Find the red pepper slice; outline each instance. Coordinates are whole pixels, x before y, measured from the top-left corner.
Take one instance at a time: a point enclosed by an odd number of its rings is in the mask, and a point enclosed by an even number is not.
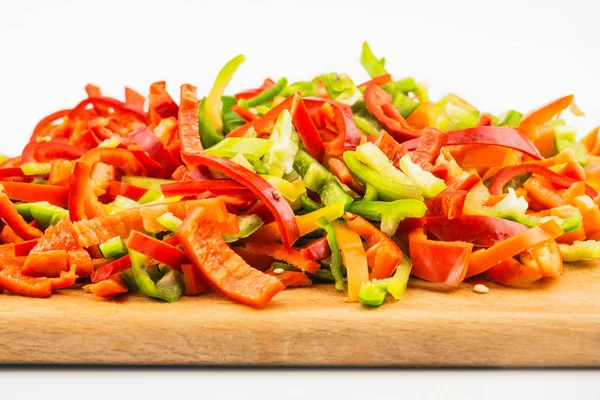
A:
[[[41,237],[42,233],[40,230],[29,225],[19,214],[13,204],[5,193],[0,193],[0,216],[13,231],[20,237],[25,240],[29,240]]]
[[[185,289],[184,294],[189,295],[195,295],[206,292],[210,289],[210,286],[202,276],[200,272],[193,264],[182,264],[181,268],[183,275]]]
[[[289,271],[275,272],[275,269],[271,268],[264,273],[272,276],[276,278],[287,287],[305,287],[312,286],[312,282],[303,272],[295,271]]]
[[[301,254],[300,250],[291,247],[287,247],[281,244],[273,243],[247,243],[246,246],[247,250],[258,255],[267,255],[277,260],[284,261],[305,272],[315,273],[321,265],[312,259],[308,258]]]
[[[426,223],[426,230],[442,241],[447,242],[457,241],[471,243],[475,246],[480,247],[490,247],[497,243],[526,231],[527,227],[519,223],[496,217],[468,215],[462,215],[452,219],[441,217],[427,218]]]
[[[85,149],[72,145],[65,141],[64,142],[57,139],[47,142],[42,142],[37,144],[34,151],[34,157],[37,162],[48,162],[57,159],[75,160],[79,158],[85,154]]]
[[[467,193],[465,190],[452,191],[444,190],[435,197],[430,199],[426,199],[425,203],[427,207],[427,217],[444,217],[451,219],[458,217],[463,214],[462,213]]]
[[[191,262],[186,254],[186,253],[171,245],[159,240],[136,231],[131,231],[126,243],[127,244],[127,248],[141,253],[149,257],[167,265],[175,269],[180,270],[181,264]]]
[[[292,117],[292,121],[307,152],[314,158],[319,161],[321,161],[325,152],[323,141],[313,121],[310,116],[304,100],[300,99]]]
[[[166,90],[166,82],[164,81],[154,82],[150,87],[149,100],[149,109],[155,112],[161,118],[177,117],[179,108],[175,102],[171,97]]]
[[[324,237],[315,240],[301,249],[300,254],[306,258],[311,259],[317,261],[331,256],[331,251],[329,247],[327,239]]]
[[[489,185],[490,194],[494,195],[501,194],[505,185],[515,176],[526,173],[534,173],[540,175],[559,186],[567,188],[578,181],[574,179],[560,175],[553,171],[545,167],[535,164],[522,164],[520,165],[507,167],[501,170],[491,178]],[[590,197],[594,198],[599,194],[592,188],[586,184],[586,192]]]
[[[53,113],[45,117],[39,121],[34,130],[30,138],[30,142],[35,140],[39,135],[43,132],[44,128],[53,122],[59,119],[66,117],[71,111],[69,108],[64,110],[60,110]]]
[[[7,168],[0,168],[0,178],[23,177],[25,176],[25,175],[20,167],[9,167]]]
[[[102,281],[111,277],[115,275],[120,274],[131,268],[131,263],[130,256],[126,255],[99,268],[91,275],[91,281],[95,283]]]
[[[113,277],[112,279],[108,279],[95,284],[89,286],[89,291],[96,296],[106,298],[113,297],[119,294],[126,293],[128,289],[127,285],[121,277]]]
[[[366,87],[364,94],[365,104],[367,108],[373,115],[396,140],[402,143],[403,142],[420,136],[420,132],[411,127],[392,103],[392,96],[378,85],[371,84]]]
[[[62,160],[51,160],[51,167],[48,180],[48,185],[69,186],[70,177],[74,168],[74,162],[69,160]]]
[[[464,190],[468,191],[482,181],[476,174],[472,174],[464,179],[454,178],[448,183],[448,187],[444,190],[453,191]]]
[[[181,143],[181,151],[186,152],[201,152],[203,149],[200,138],[198,122],[198,111],[199,103],[197,97],[196,87],[188,84],[181,85],[181,93],[180,106],[178,115],[179,125],[178,129]]]
[[[358,88],[365,87],[369,85],[374,85],[381,86],[392,82],[392,78],[390,74],[385,74],[376,77],[357,86]]]
[[[384,152],[390,161],[399,169],[399,163],[401,159],[407,152],[403,145],[399,144],[390,134],[384,131],[381,135],[375,136],[370,136],[369,139],[371,141]]]
[[[283,243],[290,247],[299,237],[299,232],[294,213],[289,204],[281,196],[275,197],[273,193],[275,189],[266,180],[243,167],[228,160],[204,154],[198,154],[182,153],[182,157],[187,165],[201,166],[205,166],[216,169],[223,173],[233,180],[237,181],[253,192],[257,197],[263,201],[275,218],[281,234]]]
[[[31,240],[30,240],[18,243],[15,243],[14,249],[14,253],[16,257],[27,256],[36,245],[38,243],[38,239],[33,239]]]
[[[32,252],[28,255],[22,270],[21,271],[23,275],[35,277],[39,277],[56,278],[60,276],[61,272],[66,272],[69,267],[69,255],[67,250],[62,249],[58,250],[50,250],[42,252]]]
[[[446,143],[448,139],[448,134],[435,128],[425,128],[419,138],[416,149],[410,155],[413,162],[419,165],[426,170],[429,170],[434,166],[432,165],[438,157],[441,149]]]
[[[112,165],[130,175],[145,175],[146,171],[144,167],[129,149],[116,148],[96,148],[88,151],[80,160],[93,164],[100,162],[110,165]]]
[[[23,275],[20,267],[9,265],[0,271],[0,287],[3,287],[13,293],[16,294],[29,297],[46,297],[52,295],[52,285],[50,279],[46,278],[36,278]]]
[[[207,191],[209,191],[216,195],[230,195],[234,196],[239,195],[249,195],[252,193],[248,188],[233,180],[222,179],[220,180],[206,180],[182,182],[161,185],[161,191],[165,197],[199,195]]]
[[[125,103],[139,110],[140,112],[144,112],[145,101],[146,101],[145,97],[136,91],[128,87],[125,87]]]
[[[361,136],[360,132],[354,123],[354,119],[352,111],[350,107],[330,99],[309,97],[304,99],[304,103],[308,109],[316,107],[321,107],[324,103],[329,103],[332,107],[334,115],[334,119],[337,130],[339,136],[343,138],[343,145],[346,150],[353,150],[361,143]]]
[[[236,104],[235,104],[231,106],[231,110],[248,122],[253,122],[260,118],[257,114],[256,114],[247,109]]]
[[[233,96],[237,99],[235,100],[245,99],[249,99],[259,94],[265,90],[273,86],[274,86],[275,82],[271,79],[267,77],[264,82],[260,88],[253,89],[249,89],[238,93]]]
[[[63,186],[41,185],[29,183],[1,181],[0,185],[4,188],[4,192],[10,199],[25,202],[36,202],[47,201],[52,204],[64,208],[68,206],[69,189]]]
[[[276,294],[286,288],[278,279],[265,274],[250,266],[225,243],[204,209],[198,208],[187,217],[177,232],[177,236],[187,253],[203,276],[214,289],[233,300],[254,307],[261,307],[268,303]]]
[[[113,199],[117,197],[117,195],[121,195],[136,201],[143,197],[148,191],[148,189],[142,188],[122,182],[118,181],[111,181],[107,188],[106,193],[109,197]]]
[[[145,121],[145,114],[135,107],[132,106],[113,98],[102,96],[92,96],[94,97],[89,97],[80,102],[77,106],[70,111],[68,115],[69,119],[73,120],[79,117],[80,115],[85,109],[87,105],[91,104],[95,106],[99,105],[113,108],[115,110],[134,117],[142,122]]]
[[[181,165],[177,159],[166,149],[155,134],[146,126],[142,126],[133,132],[129,134],[129,137],[143,149],[149,156],[158,161],[169,176]]]
[[[89,182],[89,175],[91,170],[91,166],[88,162],[78,161],[75,165],[69,188],[69,192],[68,209],[70,218],[72,222],[88,219],[85,210],[85,202],[88,190]]]
[[[469,257],[473,248],[473,244],[459,241],[447,242],[441,242],[429,240],[422,227],[413,231],[409,235],[409,242],[410,254],[413,265],[411,274],[428,281],[443,283],[456,287],[461,283],[467,273]]]

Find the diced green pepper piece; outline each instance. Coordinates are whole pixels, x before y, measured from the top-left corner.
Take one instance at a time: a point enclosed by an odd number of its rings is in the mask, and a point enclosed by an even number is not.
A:
[[[157,217],[157,222],[163,226],[168,230],[172,232],[176,232],[178,230],[181,225],[183,221],[179,218],[174,215],[170,212],[165,213],[161,215],[162,216]]]
[[[224,158],[231,158],[238,154],[241,154],[250,161],[254,161],[264,156],[273,146],[274,142],[269,140],[256,138],[249,138],[234,137],[230,138],[226,138],[205,151],[206,154]]]
[[[248,161],[248,160],[242,153],[238,153],[238,154],[231,158],[231,161],[255,173],[256,173],[256,169],[254,165]]]
[[[289,85],[282,93],[283,96],[287,97],[295,93],[299,92],[304,97],[314,96],[316,93],[317,86],[315,82],[311,82],[299,81],[301,82],[296,82]]]
[[[317,220],[317,225],[321,228],[325,230],[328,244],[331,251],[331,258],[330,269],[335,281],[335,286],[336,290],[341,291],[345,290],[344,278],[342,270],[342,262],[340,249],[336,237],[335,231],[327,219],[323,218]]]
[[[600,242],[593,240],[587,240],[585,241],[576,241],[571,245],[563,244],[559,244],[559,249],[564,262],[574,262],[586,259],[595,258],[600,258]]]
[[[382,176],[375,171],[366,166],[359,161],[354,151],[347,151],[342,155],[347,166],[355,177],[364,184],[370,184],[375,188],[380,198],[385,201],[390,201],[409,198],[420,200],[422,199],[421,192],[423,191],[418,187],[412,184],[404,184],[393,182],[388,178]]]
[[[238,127],[245,124],[246,122],[243,118],[230,109],[233,105],[237,104],[237,100],[232,96],[222,96],[223,109],[222,113],[223,127],[223,132],[225,135],[233,130]]]
[[[24,174],[29,176],[36,175],[46,175],[50,173],[51,163],[28,162],[21,165],[20,167]]]
[[[497,118],[493,123],[494,126],[509,127],[518,127],[523,117],[523,114],[517,111],[513,110],[509,110],[508,112],[504,113]]]
[[[377,307],[381,305],[385,300],[387,292],[387,287],[388,283],[387,280],[376,280],[370,281],[364,283],[359,291],[358,300],[362,305],[373,307]]]
[[[322,202],[326,205],[329,205],[338,203],[343,204],[345,211],[352,204],[353,200],[351,196],[347,194],[334,176],[330,175],[328,179],[322,187],[318,192]]]
[[[576,161],[582,166],[586,166],[588,162],[588,157],[585,148],[583,144],[568,140],[560,139],[556,137],[555,142],[556,149],[559,153],[567,149],[571,149],[574,152]]]
[[[303,210],[310,212],[315,211],[319,209],[324,207],[324,206],[312,200],[307,194],[304,194],[300,196],[300,200],[301,204]]]
[[[402,298],[406,290],[412,266],[411,260],[405,256],[397,267],[396,271],[392,277],[388,279],[387,291],[393,296],[396,301]]]
[[[238,223],[240,230],[239,234],[233,235],[228,235],[222,234],[223,239],[227,243],[231,243],[236,241],[242,238],[245,238],[249,236],[261,227],[264,223],[260,217],[254,214],[250,215],[238,215]]]
[[[148,190],[138,201],[138,203],[143,205],[149,203],[153,202],[157,200],[162,197],[162,194],[158,192],[152,190]]]
[[[417,90],[418,89],[418,85],[417,84],[413,78],[405,78],[405,79],[393,82],[392,84],[394,89],[394,93],[402,92],[404,93],[413,92]]]
[[[364,186],[366,187],[364,196],[363,197],[362,201],[376,201],[379,199],[377,191],[373,186],[368,183]]]
[[[162,193],[160,185],[165,184],[173,183],[176,181],[171,180],[155,178],[138,176],[128,175],[122,176],[122,182],[157,192]]]
[[[161,299],[169,302],[173,302],[177,301],[183,292],[184,285],[181,273],[172,269],[164,275],[155,283],[144,265],[149,259],[142,254],[133,250],[129,250],[132,265],[133,277],[140,291],[150,297]]]
[[[321,79],[330,97],[339,102],[351,106],[357,102],[362,96],[360,91],[349,76],[345,74],[330,73],[322,76]]]
[[[367,72],[372,78],[383,75],[387,74],[384,64],[383,60],[377,59],[371,50],[367,42],[363,42],[361,57],[360,61],[363,66]]]
[[[419,218],[424,216],[427,208],[422,201],[411,199],[404,199],[391,202],[373,201],[360,201],[352,203],[348,209],[348,212],[355,214],[372,221],[381,221],[381,231],[391,237],[395,234],[401,221],[406,218]]]
[[[402,92],[398,92],[394,95],[392,103],[398,110],[405,119],[412,114],[412,112],[416,110],[420,103],[415,101],[411,99]]]
[[[358,129],[359,129],[366,134],[370,136],[377,135],[380,133],[377,125],[373,124],[372,122],[367,119],[357,115],[354,115],[353,119]]]
[[[44,229],[56,224],[63,218],[68,215],[68,210],[55,206],[45,201],[41,202],[15,204],[15,207],[18,213],[27,221],[33,220],[37,221],[41,228]]]
[[[412,184],[411,179],[401,171],[395,167],[382,150],[374,144],[370,142],[366,142],[358,146],[355,151],[356,156],[360,162],[364,164],[384,177],[390,179],[390,181],[405,185]]]
[[[124,196],[118,195],[117,195],[115,199],[112,203],[109,203],[109,205],[114,207],[118,209],[119,211],[134,208],[140,207],[140,203],[137,202]]]
[[[100,250],[105,258],[118,258],[122,256],[127,254],[127,249],[122,240],[119,236],[116,236],[99,245]]]

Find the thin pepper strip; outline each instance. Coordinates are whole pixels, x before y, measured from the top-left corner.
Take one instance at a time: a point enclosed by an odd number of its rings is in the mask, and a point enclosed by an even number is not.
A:
[[[77,106],[70,111],[68,115],[69,119],[74,120],[83,112],[88,104],[97,105],[102,105],[111,107],[117,111],[130,115],[141,121],[145,121],[145,114],[137,108],[110,97],[101,96],[89,97],[80,102]]]
[[[91,170],[91,166],[88,162],[78,161],[75,165],[69,188],[69,195],[68,206],[70,219],[74,222],[88,218],[85,211],[85,200],[87,195],[89,183],[89,175]]]
[[[338,134],[343,140],[343,146],[345,150],[351,150],[360,144],[361,138],[360,132],[356,126],[351,108],[349,106],[342,104],[330,99],[308,97],[303,99],[307,109],[321,106],[326,103],[330,104],[333,110],[335,123]]]
[[[57,120],[68,116],[71,111],[70,109],[63,109],[65,110],[60,110],[53,113],[47,116],[40,120],[34,129],[30,138],[30,142],[35,140],[44,130],[48,125]]]
[[[186,161],[188,165],[201,166],[205,166],[219,170],[230,178],[239,182],[253,192],[259,199],[263,201],[276,220],[284,245],[291,246],[299,237],[299,232],[294,213],[290,206],[281,195],[277,193],[273,187],[264,179],[243,167],[228,160],[203,154],[198,154],[182,153],[182,158]]]
[[[368,109],[374,116],[397,141],[401,142],[420,137],[420,132],[411,127],[392,103],[392,96],[379,86],[374,84],[371,84],[366,87],[364,94],[365,103]]]
[[[155,134],[146,126],[142,126],[133,132],[129,134],[129,137],[154,159],[158,161],[168,175],[172,175],[177,168],[182,164],[173,156],[171,152],[166,149]]]
[[[252,192],[245,186],[233,180],[221,179],[217,180],[205,180],[173,183],[161,185],[161,191],[166,198],[177,196],[199,195],[208,191],[217,195],[231,195],[235,196],[244,195],[250,195]]]
[[[0,193],[0,216],[15,233],[24,240],[29,240],[38,238],[42,236],[42,232],[40,230],[29,225],[17,211],[13,204],[5,193]]]
[[[203,148],[200,137],[198,118],[198,108],[199,104],[198,100],[196,87],[189,84],[185,84],[181,86],[181,92],[180,105],[178,113],[179,126],[178,124],[179,137],[181,142],[181,151],[186,152],[201,152]]]
[[[66,208],[68,204],[69,190],[68,188],[63,186],[41,185],[31,183],[15,182],[2,181],[0,184],[3,188],[4,193],[12,200],[15,200],[30,203],[46,201],[55,206]]]
[[[302,254],[298,249],[275,243],[260,243],[250,242],[246,244],[247,251],[259,255],[267,255],[277,260],[283,261],[290,264],[304,272],[313,273],[319,269],[320,264]]]

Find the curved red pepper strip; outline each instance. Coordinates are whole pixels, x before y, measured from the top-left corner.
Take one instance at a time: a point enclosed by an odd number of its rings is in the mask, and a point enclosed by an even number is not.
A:
[[[488,187],[492,195],[502,194],[504,186],[515,176],[526,173],[534,173],[540,175],[549,180],[556,185],[567,188],[578,181],[574,179],[560,175],[553,171],[545,167],[535,164],[523,164],[515,166],[507,167],[501,170],[495,175],[491,179]],[[586,184],[586,194],[593,198],[594,198],[599,194],[592,188]]]
[[[111,277],[115,275],[120,274],[131,268],[131,260],[129,254],[99,268],[91,275],[91,282],[96,283],[102,281]]]
[[[172,98],[166,90],[166,81],[159,81],[151,84],[149,98],[149,109],[152,110],[160,116],[160,118],[177,117],[179,108]]]
[[[119,148],[96,148],[88,151],[80,160],[93,164],[100,162],[110,165],[122,170],[131,175],[145,175],[146,170],[130,150]],[[160,167],[160,163],[156,165]]]
[[[465,190],[453,191],[444,190],[435,197],[424,200],[427,207],[426,217],[444,217],[450,219],[456,218],[462,214],[464,204],[467,193]]]
[[[255,121],[260,118],[259,117],[258,115],[254,113],[249,110],[242,107],[236,104],[235,104],[231,106],[231,111],[235,112],[238,116],[242,117],[246,122],[251,122]]]
[[[71,120],[76,119],[85,109],[88,104],[96,105],[102,105],[110,107],[117,111],[130,115],[143,122],[146,118],[144,113],[137,108],[122,102],[116,99],[104,96],[98,96],[96,97],[89,97],[80,102],[77,106],[70,111],[68,116]]]
[[[84,155],[86,151],[83,149],[72,145],[65,141],[55,140],[51,140],[53,141],[37,143],[34,152],[34,157],[37,162],[48,162],[55,159],[63,159],[72,160],[77,159]]]
[[[249,99],[259,94],[265,90],[273,86],[274,86],[275,82],[271,79],[267,78],[264,82],[260,88],[253,89],[249,89],[238,93],[233,96],[237,99],[235,100],[245,99]]]
[[[381,86],[392,82],[392,78],[390,74],[385,74],[376,77],[357,86],[359,88],[367,86],[373,84],[371,85],[376,85]]]
[[[2,181],[0,184],[3,188],[5,193],[10,199],[25,202],[36,202],[47,201],[54,205],[65,208],[68,205],[69,187],[50,185],[42,185],[29,183]]]
[[[322,160],[325,150],[323,141],[314,123],[309,114],[305,102],[301,98],[292,117],[292,121],[305,148],[308,153],[319,162]]]
[[[419,165],[426,170],[431,169],[433,164],[439,155],[441,149],[447,142],[448,138],[448,134],[435,128],[425,128],[418,140],[417,148],[410,154],[410,156],[413,162]]]
[[[151,157],[159,162],[168,175],[170,175],[181,165],[177,159],[166,149],[155,134],[146,126],[142,126],[133,132],[129,134],[129,137],[143,149]]]
[[[315,240],[302,248],[300,251],[301,255],[306,258],[317,261],[331,256],[331,251],[327,239],[324,237]]]
[[[201,152],[203,149],[200,138],[198,122],[198,112],[199,102],[197,98],[197,90],[193,85],[185,84],[181,86],[181,92],[180,105],[178,115],[179,127],[178,125],[179,136],[181,143],[181,151],[186,152]]]
[[[181,270],[181,264],[191,262],[186,253],[171,245],[137,231],[131,231],[126,243],[127,244],[127,248],[141,253],[152,259],[156,260],[169,266],[174,269]]]
[[[0,196],[0,216],[13,231],[20,237],[25,240],[35,239],[41,237],[43,233],[38,229],[31,226],[25,221],[17,211],[15,207],[6,194],[2,193]]]
[[[14,253],[15,257],[28,256],[31,251],[37,244],[38,243],[38,239],[33,239],[19,243],[15,243],[14,248]]]
[[[148,191],[148,189],[142,188],[122,182],[118,181],[111,181],[106,189],[106,193],[109,197],[113,199],[117,197],[117,195],[121,195],[136,201],[143,197]]]
[[[68,208],[71,221],[74,222],[87,218],[85,211],[85,201],[89,184],[89,175],[91,171],[91,164],[79,160],[75,165],[69,188],[69,193]]]
[[[281,234],[283,243],[288,246],[292,246],[295,241],[299,238],[299,232],[294,213],[290,206],[282,197],[273,195],[275,190],[271,184],[261,177],[243,167],[228,160],[204,154],[196,154],[182,153],[182,157],[188,165],[201,166],[205,166],[219,170],[230,178],[242,184],[254,193],[259,199],[263,201],[276,220]]]
[[[252,192],[246,187],[236,181],[221,179],[219,180],[205,180],[182,182],[161,185],[161,191],[165,197],[198,195],[208,191],[216,195],[230,195],[234,196],[241,195],[251,195]]]
[[[0,168],[0,178],[20,177],[24,177],[25,175],[20,167],[9,167],[7,168]]]
[[[392,103],[392,96],[378,85],[371,84],[366,87],[364,94],[364,99],[366,107],[373,115],[395,139],[401,143],[420,136],[420,132],[411,127],[402,116],[401,114]]]
[[[47,116],[40,120],[34,129],[32,134],[29,141],[31,141],[37,138],[46,126],[55,121],[59,119],[63,118],[68,115],[72,111],[69,109],[63,109],[65,110],[60,110],[53,113]]]
[[[303,99],[307,108],[320,107],[325,103],[329,103],[332,107],[334,114],[336,127],[339,135],[344,138],[343,143],[345,150],[353,150],[360,144],[361,138],[360,132],[356,126],[351,108],[347,105],[341,104],[333,100],[313,97],[308,97]]]
[[[455,241],[467,242],[479,247],[489,247],[508,238],[522,233],[529,228],[519,223],[500,218],[487,216],[463,215],[453,219],[442,217],[427,218],[425,226],[428,231],[440,240],[448,242]]]

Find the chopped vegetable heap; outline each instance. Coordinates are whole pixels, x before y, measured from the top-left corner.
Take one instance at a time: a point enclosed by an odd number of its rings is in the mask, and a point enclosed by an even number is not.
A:
[[[561,275],[564,263],[600,257],[600,134],[598,127],[579,142],[574,129],[559,117],[567,109],[577,116],[583,115],[570,94],[524,115],[512,109],[500,115],[486,114],[453,93],[432,101],[425,86],[411,78],[394,79],[365,42],[360,60],[372,79],[358,85],[345,73],[329,73],[301,83],[267,79],[259,87],[228,96],[226,88],[245,59],[240,54],[224,66],[207,96],[199,96],[193,84],[183,84],[177,101],[167,92],[165,82],[153,82],[146,97],[127,87],[124,102],[104,95],[97,86],[86,86],[87,98],[72,108],[61,110],[41,119],[19,157],[3,158],[0,168],[0,290],[23,296],[44,297],[59,289],[77,287],[105,299],[133,291],[168,302],[214,290],[233,301],[261,308],[287,287],[327,284],[366,306],[380,306],[389,294],[398,301],[404,295],[410,276],[458,288],[464,279],[483,274],[503,285],[520,286]]]

